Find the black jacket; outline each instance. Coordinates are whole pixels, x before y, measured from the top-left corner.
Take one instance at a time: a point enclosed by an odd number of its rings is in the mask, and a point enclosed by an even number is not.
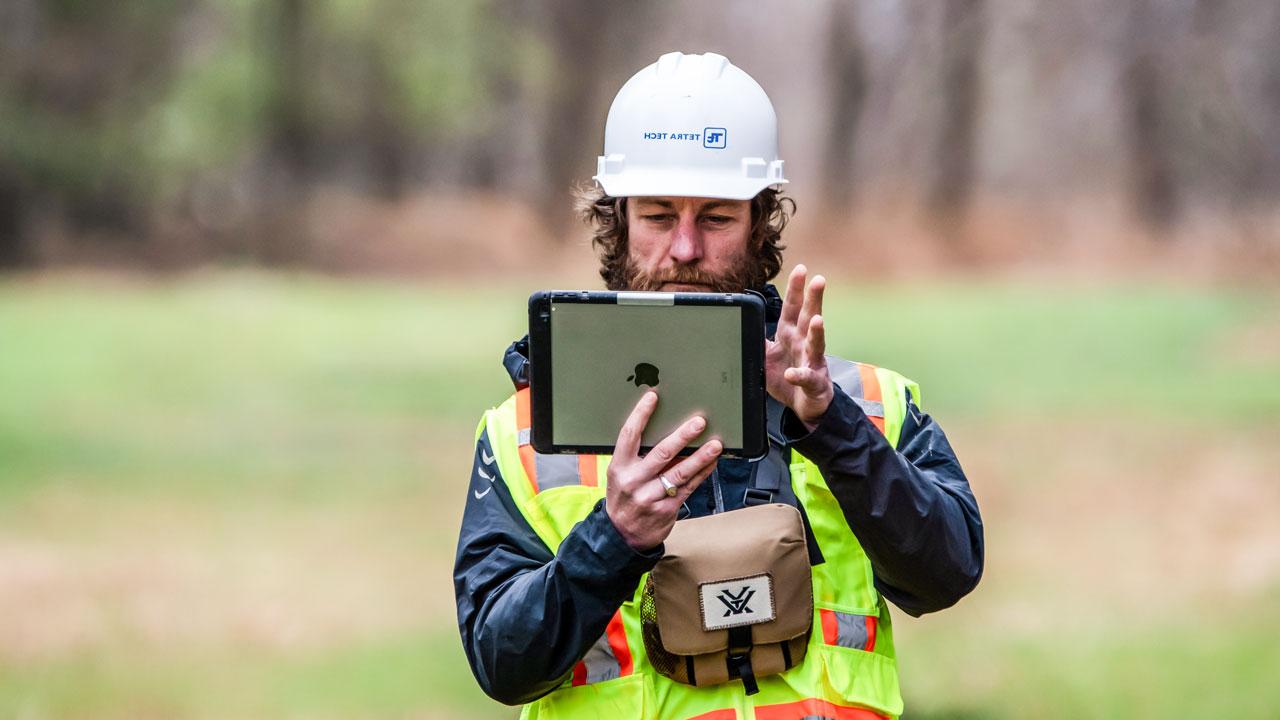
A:
[[[632,596],[640,579],[662,556],[662,546],[649,553],[637,553],[626,544],[605,513],[603,500],[568,534],[554,556],[521,515],[498,473],[486,432],[478,440],[456,556],[454,578],[460,632],[467,658],[482,689],[494,699],[509,704],[527,703],[554,690],[602,633],[616,610]],[[828,411],[811,434],[791,413],[772,401],[774,434],[817,465],[871,562],[880,593],[913,617],[950,607],[975,587],[983,571],[983,532],[979,510],[967,480],[941,428],[910,399],[896,451],[847,394],[838,390]],[[750,473],[744,460],[722,459],[713,478],[698,488],[684,505],[682,517],[740,508]],[[522,339],[510,346],[503,361],[518,388],[528,383],[527,343]],[[767,293],[771,328],[781,304],[772,286]],[[812,562],[823,562],[820,548],[810,547]]]

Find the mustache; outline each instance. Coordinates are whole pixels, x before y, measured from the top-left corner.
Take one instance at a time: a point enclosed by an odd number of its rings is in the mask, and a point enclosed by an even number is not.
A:
[[[711,273],[694,264],[683,264],[647,272],[638,267],[632,258],[626,257],[622,262],[618,286],[609,289],[644,291],[659,291],[664,284],[695,285],[705,286],[705,292],[740,292],[763,284],[768,279],[760,275],[758,263],[751,257],[743,258],[721,274]]]
[[[646,273],[632,266],[628,269],[626,287],[630,290],[647,291],[651,292],[661,290],[666,283],[685,284],[699,284],[706,287],[704,292],[741,292],[745,286],[744,281],[737,273],[731,273],[727,277],[712,274],[690,265],[678,265],[673,268],[654,273]]]
[[[671,270],[646,277],[654,290],[666,283],[693,285],[701,285],[716,288],[725,282],[725,278],[716,276],[694,267],[686,266],[679,266]]]

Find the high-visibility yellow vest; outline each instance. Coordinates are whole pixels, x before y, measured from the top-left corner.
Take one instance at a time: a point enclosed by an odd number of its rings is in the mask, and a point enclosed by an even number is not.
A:
[[[640,603],[644,580],[613,617],[606,630],[559,688],[524,707],[521,717],[531,720],[661,718],[711,720],[798,720],[805,718],[860,720],[898,716],[902,710],[890,617],[885,601],[875,589],[871,564],[815,464],[793,450],[789,459],[791,487],[806,513],[825,562],[812,567],[814,608],[813,629],[804,661],[787,671],[758,679],[759,693],[748,696],[739,681],[698,689],[658,675],[648,660],[641,632]],[[553,553],[575,524],[582,520],[604,495],[609,456],[537,454],[529,443],[530,414],[528,389],[523,389],[483,417],[476,437],[487,430],[496,462],[513,500],[531,527]],[[919,404],[919,386],[888,369],[829,357],[832,377],[896,447],[904,419],[907,393]]]

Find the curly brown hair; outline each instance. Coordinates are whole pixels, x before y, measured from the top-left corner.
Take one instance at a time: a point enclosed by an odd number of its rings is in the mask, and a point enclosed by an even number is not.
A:
[[[592,243],[599,255],[601,263],[599,273],[609,290],[630,290],[636,274],[629,261],[628,243],[627,198],[609,196],[597,185],[583,185],[574,189],[575,211],[592,229]],[[777,189],[765,188],[750,201],[751,227],[748,250],[753,261],[744,268],[741,276],[730,279],[736,290],[761,288],[780,272],[784,247],[781,241],[781,233],[796,210],[795,202]]]

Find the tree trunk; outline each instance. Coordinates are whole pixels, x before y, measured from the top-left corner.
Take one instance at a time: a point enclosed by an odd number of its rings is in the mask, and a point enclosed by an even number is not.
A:
[[[23,233],[22,199],[18,184],[6,174],[0,171],[0,270],[21,267],[31,260],[27,255],[26,239]]]
[[[270,71],[273,81],[266,119],[269,149],[262,192],[258,194],[262,259],[269,263],[297,262],[306,259],[310,245],[304,213],[314,164],[315,146],[306,103],[308,81],[306,47],[307,4],[302,0],[277,0],[266,9],[271,14],[262,40],[270,49]]]
[[[386,60],[377,42],[369,40],[364,48],[366,75],[362,90],[364,109],[361,125],[361,140],[365,169],[374,193],[385,199],[396,200],[404,195],[408,169],[405,155],[410,151],[410,143],[391,105],[391,95],[394,81]]]
[[[943,4],[943,51],[941,56],[940,119],[934,163],[927,189],[926,203],[932,214],[945,220],[958,222],[963,216],[973,192],[977,124],[980,98],[980,63],[985,27],[986,0],[946,0]]]
[[[1151,12],[1145,0],[1138,0],[1131,9],[1127,45],[1133,50],[1123,77],[1128,101],[1126,119],[1133,202],[1141,219],[1153,230],[1165,231],[1176,223],[1179,213],[1179,201],[1169,120],[1163,109],[1164,80],[1156,50],[1158,38],[1151,37]]]
[[[551,228],[564,227],[570,217],[570,189],[576,180],[594,173],[594,154],[583,154],[587,147],[584,137],[596,137],[603,119],[590,112],[594,90],[603,84],[600,74],[605,65],[607,20],[610,13],[621,10],[621,6],[610,5],[593,0],[560,0],[546,4],[545,19],[556,63],[550,85],[552,89],[544,137],[544,185],[538,203]]]
[[[826,52],[828,72],[827,78],[831,100],[822,155],[823,196],[827,207],[834,211],[848,206],[854,195],[856,148],[855,144],[867,89],[867,69],[853,6],[840,0],[831,4]]]

